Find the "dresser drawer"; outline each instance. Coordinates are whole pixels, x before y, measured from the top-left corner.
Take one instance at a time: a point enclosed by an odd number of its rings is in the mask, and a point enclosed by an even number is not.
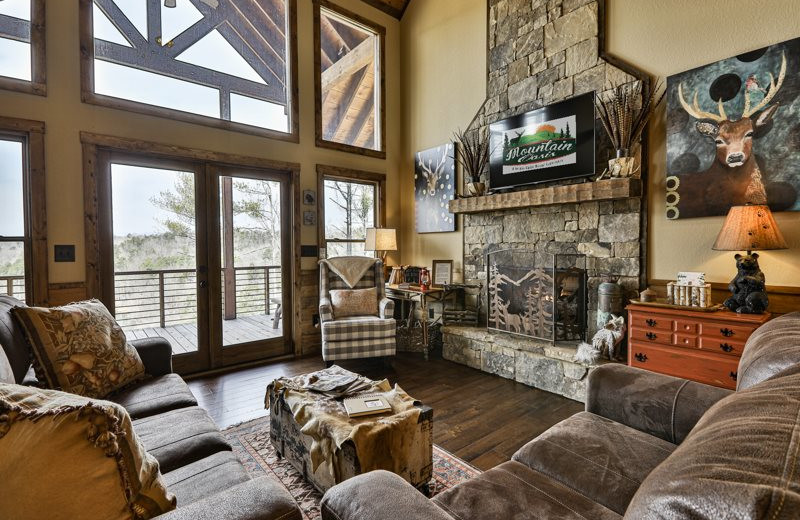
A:
[[[719,353],[737,357],[741,357],[745,344],[746,343],[725,338],[717,338],[701,336],[699,339],[699,348],[704,351]]]
[[[646,314],[632,313],[631,318],[631,325],[632,327],[644,330],[654,330],[671,331],[673,328],[673,320],[669,317],[653,314]]]
[[[631,340],[643,343],[654,343],[668,345],[672,344],[672,332],[668,330],[648,330],[636,328],[633,328],[631,332]]]
[[[698,334],[698,325],[697,321],[678,319],[674,321],[674,330],[679,333],[688,334]]]
[[[680,348],[674,348],[633,342],[629,349],[629,365],[643,369],[692,380],[719,387],[734,389],[736,384],[736,378],[738,367],[738,359],[734,357]]]
[[[697,335],[689,334],[675,333],[673,336],[673,344],[677,346],[689,348],[699,348],[699,343]]]
[[[728,339],[741,342],[745,342],[756,328],[752,326],[744,326],[721,322],[702,322],[700,334],[706,337]]]

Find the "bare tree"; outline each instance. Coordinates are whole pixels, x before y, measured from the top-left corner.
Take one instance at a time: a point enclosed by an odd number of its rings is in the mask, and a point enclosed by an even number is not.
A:
[[[366,228],[374,225],[374,188],[369,185],[335,180],[325,182],[326,192],[329,188],[333,192],[330,196],[326,195],[326,202],[330,202],[342,210],[344,217],[341,223],[332,222],[326,224],[337,238],[348,240],[359,240],[365,238]],[[348,255],[353,253],[353,243],[349,241],[346,245]],[[331,215],[325,215],[327,219]]]

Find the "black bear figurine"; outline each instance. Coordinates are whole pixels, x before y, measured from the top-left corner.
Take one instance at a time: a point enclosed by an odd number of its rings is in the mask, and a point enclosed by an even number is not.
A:
[[[727,287],[733,295],[725,301],[723,305],[732,311],[744,314],[759,314],[765,312],[768,306],[768,298],[765,288],[765,277],[759,266],[757,253],[744,255],[736,254],[737,274]]]

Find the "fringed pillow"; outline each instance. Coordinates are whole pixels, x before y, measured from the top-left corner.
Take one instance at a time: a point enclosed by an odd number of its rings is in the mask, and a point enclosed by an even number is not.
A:
[[[146,520],[175,509],[176,498],[167,491],[156,460],[145,451],[132,427],[129,415],[121,406],[107,401],[93,400],[72,394],[17,385],[0,384],[0,475],[4,475],[0,503],[0,518],[11,519],[22,518],[132,520]]]
[[[364,289],[352,289],[330,290],[329,292],[332,305],[334,318],[338,319],[351,316],[378,316],[378,311],[377,288],[373,287]]]

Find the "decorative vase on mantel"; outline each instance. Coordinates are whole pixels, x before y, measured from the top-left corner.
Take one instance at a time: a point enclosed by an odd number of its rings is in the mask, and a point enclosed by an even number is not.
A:
[[[610,178],[631,177],[638,177],[639,173],[639,169],[635,165],[636,161],[635,157],[630,156],[629,149],[616,149],[616,157],[608,161],[608,170]]]
[[[472,197],[484,195],[486,190],[486,185],[482,182],[467,182],[466,185],[468,195]]]

